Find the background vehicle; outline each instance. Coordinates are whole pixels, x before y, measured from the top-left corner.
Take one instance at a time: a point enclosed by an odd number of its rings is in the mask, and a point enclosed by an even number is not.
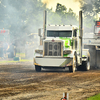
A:
[[[41,29],[39,29],[40,43],[41,45],[39,49],[35,50],[35,54],[34,63],[36,71],[41,71],[41,68],[63,68],[68,67],[70,72],[75,72],[76,67],[79,70],[89,70],[90,68],[90,57],[89,50],[87,49],[82,49],[82,32],[83,34],[82,25],[82,11],[79,12],[79,32],[77,27],[73,25],[53,25],[46,26],[46,12],[45,10],[44,27],[43,38],[41,35]]]
[[[92,58],[91,61],[91,67],[95,66],[96,68],[99,67],[100,67],[100,56],[99,58],[100,52],[100,21],[95,21],[94,29],[94,33],[88,33],[84,34],[83,42],[84,46],[84,48],[89,49],[91,58]]]

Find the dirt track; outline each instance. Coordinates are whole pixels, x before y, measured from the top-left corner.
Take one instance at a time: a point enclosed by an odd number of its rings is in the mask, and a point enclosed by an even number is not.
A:
[[[12,65],[0,65],[0,100],[61,100],[62,96],[63,96],[63,92],[69,92],[69,100],[86,100],[86,98],[91,96],[92,95],[96,95],[94,94],[100,93],[100,70],[93,70],[85,72],[77,71],[74,73],[69,73],[68,70],[64,71],[65,70],[59,70],[55,71],[51,70],[42,70],[42,72],[35,72],[34,67],[35,66],[29,65],[24,65],[14,64]]]

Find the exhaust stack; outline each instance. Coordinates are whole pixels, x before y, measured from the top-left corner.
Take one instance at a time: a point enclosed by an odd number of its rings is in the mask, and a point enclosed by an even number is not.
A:
[[[79,48],[80,58],[81,64],[82,62],[82,41],[83,29],[83,22],[82,15],[82,11],[79,11]]]
[[[43,39],[47,38],[46,37],[46,23],[47,15],[47,11],[45,9],[44,14],[44,20],[43,24],[44,22],[43,27]]]

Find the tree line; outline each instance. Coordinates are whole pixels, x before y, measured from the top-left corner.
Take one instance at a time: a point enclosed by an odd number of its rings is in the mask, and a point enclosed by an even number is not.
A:
[[[46,4],[42,3],[41,0],[0,0],[0,29],[4,29],[2,28],[8,29],[10,30],[10,34],[12,39],[19,37],[22,37],[26,35],[27,34],[33,33],[37,33],[38,32],[38,28],[43,27],[43,11],[46,10],[48,11],[48,16],[47,20],[48,24],[67,24],[67,25],[71,24],[78,25],[78,16],[76,14],[70,7],[68,10],[66,6],[59,3],[57,3],[55,12],[51,10],[53,9],[48,9],[46,6]],[[84,16],[84,22],[85,28],[89,31],[90,31],[94,24],[94,20],[96,20],[95,16],[99,13],[100,9],[100,0],[79,0],[79,1],[81,5],[81,9],[83,10]]]

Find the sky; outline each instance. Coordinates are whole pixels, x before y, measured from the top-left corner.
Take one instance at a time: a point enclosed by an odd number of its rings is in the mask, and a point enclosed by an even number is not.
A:
[[[78,0],[42,0],[43,3],[47,3],[47,7],[49,8],[53,8],[53,10],[54,12],[57,4],[58,3],[59,3],[66,6],[66,8],[71,8],[78,16],[80,8],[80,4],[79,4]]]

